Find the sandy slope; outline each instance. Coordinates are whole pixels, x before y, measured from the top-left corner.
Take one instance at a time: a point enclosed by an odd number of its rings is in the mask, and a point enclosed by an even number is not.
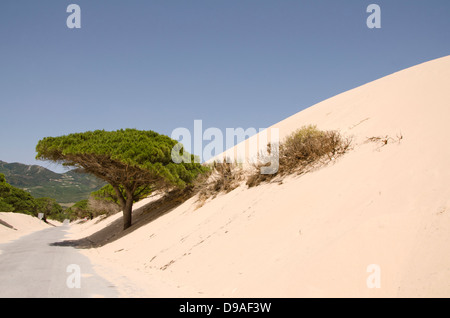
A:
[[[142,290],[128,296],[146,296],[307,297],[347,297],[450,296],[450,167],[450,125],[450,57],[444,57],[399,72],[326,100],[275,125],[279,129],[281,138],[305,124],[315,124],[321,129],[336,129],[353,138],[353,150],[329,166],[302,176],[286,178],[281,185],[274,183],[248,189],[243,186],[196,209],[195,198],[124,237],[100,248],[84,251],[102,269],[105,275],[124,280],[128,277],[140,283]],[[371,263],[379,267],[381,288],[368,288],[367,281],[371,273],[366,270]],[[82,237],[91,226],[87,223],[84,230],[73,226],[74,237]],[[388,144],[367,142],[369,137],[387,137]]]
[[[0,212],[0,220],[3,221],[0,225],[0,243],[5,243],[36,231],[47,228],[50,226],[37,218],[28,215],[17,213],[4,212]]]

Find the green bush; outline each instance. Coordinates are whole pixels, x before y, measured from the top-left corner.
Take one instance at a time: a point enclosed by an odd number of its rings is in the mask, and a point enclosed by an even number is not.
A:
[[[51,219],[63,222],[65,218],[65,216],[63,212],[63,207],[57,203],[55,199],[49,198],[36,198],[35,201],[38,213],[43,213],[44,215],[44,220],[49,219]]]
[[[7,183],[4,175],[0,173],[0,212],[11,212],[27,214],[37,217],[39,213],[44,213],[44,221],[48,218],[60,221],[64,220],[63,209],[54,199],[46,198],[42,198],[36,199],[29,193],[23,190],[14,187]]]
[[[14,209],[14,207],[8,203],[2,198],[0,198],[0,212],[12,212]]]
[[[88,200],[86,199],[87,200],[82,200],[76,203],[72,206],[67,209],[66,209],[65,213],[68,219],[72,221],[79,219],[85,218],[85,217],[89,218],[89,219],[93,217],[92,213],[88,208]]]

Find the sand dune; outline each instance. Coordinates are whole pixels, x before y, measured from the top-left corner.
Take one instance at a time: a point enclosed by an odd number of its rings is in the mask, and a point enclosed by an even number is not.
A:
[[[44,229],[50,226],[37,218],[27,215],[19,213],[4,212],[0,212],[0,243],[5,243],[36,231]]]
[[[330,165],[304,175],[287,177],[282,183],[265,184],[249,189],[244,185],[225,195],[221,195],[197,209],[193,198],[129,234],[102,247],[83,251],[102,269],[104,274],[116,279],[130,278],[143,288],[139,291],[130,292],[129,296],[268,297],[450,297],[450,254],[447,250],[450,243],[450,130],[450,57],[445,57],[404,70],[331,98],[300,112],[273,126],[279,128],[281,138],[303,125],[314,124],[320,129],[333,129],[353,138],[353,149]],[[94,226],[101,226],[93,220],[81,227],[72,226],[73,238],[80,238],[91,233]]]

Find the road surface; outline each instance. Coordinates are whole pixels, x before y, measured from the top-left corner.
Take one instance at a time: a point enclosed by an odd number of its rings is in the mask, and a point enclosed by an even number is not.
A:
[[[5,244],[0,244],[0,298],[14,297],[27,298],[62,298],[119,297],[119,293],[114,285],[102,278],[94,271],[89,259],[73,247],[50,245],[53,243],[63,241],[68,228],[63,225],[42,230],[23,237],[15,241]]]

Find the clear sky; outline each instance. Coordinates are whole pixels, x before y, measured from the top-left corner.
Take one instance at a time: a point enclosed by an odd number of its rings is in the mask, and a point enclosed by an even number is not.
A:
[[[265,128],[327,98],[408,67],[450,54],[450,0],[306,0],[13,0],[0,0],[0,160],[42,165],[55,170],[57,166],[35,161],[35,147],[40,138],[98,129],[114,130],[124,128],[151,130],[168,135],[177,127],[192,129],[195,118],[203,120],[203,128]],[[66,24],[67,6],[73,2],[81,7],[81,29],[69,29]],[[373,2],[381,7],[381,29],[369,29],[366,24],[367,16],[366,8]]]

